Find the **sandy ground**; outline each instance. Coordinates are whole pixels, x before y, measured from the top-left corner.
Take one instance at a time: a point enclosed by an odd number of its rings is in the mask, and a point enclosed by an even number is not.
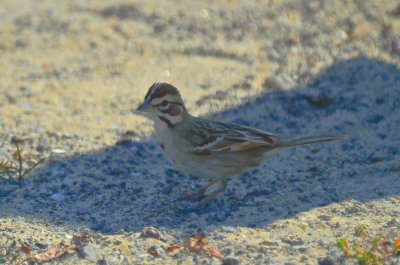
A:
[[[22,243],[30,247],[33,255],[49,247],[66,245],[77,235],[87,234],[91,242],[80,251],[57,260],[57,264],[219,264],[339,264],[356,262],[344,259],[334,242],[343,236],[354,242],[354,228],[364,224],[371,233],[389,236],[400,235],[400,6],[396,0],[320,1],[196,1],[100,1],[2,0],[0,6],[0,157],[17,162],[12,137],[19,137],[26,167],[42,158],[52,157],[21,181],[8,178],[0,179],[0,264],[21,262],[25,256],[17,251]],[[204,181],[182,175],[165,162],[156,143],[151,139],[152,123],[130,112],[141,101],[150,85],[156,81],[166,81],[179,87],[192,114],[261,128],[283,136],[302,136],[322,134],[347,134],[347,141],[298,148],[277,154],[263,166],[230,181],[226,193],[207,207],[175,200],[182,194],[201,185]],[[165,253],[164,248],[201,234],[229,260],[182,253],[171,255]],[[160,236],[144,236],[146,227],[155,227]],[[158,251],[159,258],[148,254],[149,249]],[[128,134],[131,140],[115,144]],[[391,263],[400,264],[399,257]]]

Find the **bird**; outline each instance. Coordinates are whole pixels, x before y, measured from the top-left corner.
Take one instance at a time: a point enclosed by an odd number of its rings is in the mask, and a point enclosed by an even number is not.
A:
[[[267,131],[228,122],[215,121],[199,117],[192,116],[187,110],[179,90],[174,86],[168,83],[161,83],[157,82],[151,85],[143,101],[135,110],[151,119],[154,123],[155,131],[154,136],[159,143],[166,160],[175,166],[178,171],[195,177],[207,179],[209,182],[197,190],[179,197],[180,200],[199,200],[203,205],[214,199],[227,188],[227,181],[231,177],[240,175],[260,165],[268,158],[278,152],[288,148],[310,144],[340,140],[344,139],[345,135],[326,135],[296,138],[281,138]],[[215,184],[219,184],[217,189],[207,194],[208,189]]]

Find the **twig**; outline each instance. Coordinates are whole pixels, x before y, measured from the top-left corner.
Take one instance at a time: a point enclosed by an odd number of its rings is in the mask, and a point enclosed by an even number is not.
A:
[[[23,178],[28,174],[35,168],[44,162],[46,159],[44,159],[44,158],[40,160],[29,168],[22,174],[22,178]]]
[[[23,179],[22,170],[22,156],[21,152],[17,143],[15,143],[17,150],[18,160],[19,164],[18,173],[18,180],[22,180]]]

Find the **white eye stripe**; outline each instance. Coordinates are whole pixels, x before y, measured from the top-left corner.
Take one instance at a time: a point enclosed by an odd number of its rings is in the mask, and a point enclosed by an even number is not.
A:
[[[168,108],[172,105],[169,103],[167,104],[164,106],[161,104],[157,107],[161,110],[165,110],[170,109]]]
[[[152,105],[158,105],[162,103],[164,101],[172,102],[172,101],[176,101],[176,99],[174,100],[174,97],[170,95],[165,95],[167,96],[164,96],[160,98],[154,98],[151,102]]]

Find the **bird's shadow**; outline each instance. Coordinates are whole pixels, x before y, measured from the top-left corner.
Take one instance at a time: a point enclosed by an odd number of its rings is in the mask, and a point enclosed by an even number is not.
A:
[[[400,71],[395,66],[382,61],[366,58],[358,58],[337,63],[326,70],[308,84],[288,91],[267,89],[275,83],[266,79],[264,94],[239,106],[214,114],[209,118],[234,122],[267,130],[276,134],[291,137],[324,134],[345,134],[350,137],[345,141],[294,148],[276,155],[259,168],[231,180],[225,193],[217,200],[203,207],[191,202],[181,202],[176,199],[184,193],[201,186],[205,181],[183,175],[166,164],[156,142],[127,142],[44,164],[23,181],[1,180],[0,185],[0,203],[4,215],[42,218],[55,223],[61,222],[72,227],[87,226],[94,230],[114,234],[117,230],[137,231],[146,226],[173,229],[178,228],[190,230],[204,227],[231,226],[262,227],[276,220],[293,216],[299,212],[341,201],[352,199],[365,202],[400,195],[399,164],[400,106]],[[232,89],[247,89],[245,82]],[[225,93],[215,93],[222,101]],[[207,104],[207,100],[200,100],[197,104]],[[63,197],[52,197],[60,193]]]

